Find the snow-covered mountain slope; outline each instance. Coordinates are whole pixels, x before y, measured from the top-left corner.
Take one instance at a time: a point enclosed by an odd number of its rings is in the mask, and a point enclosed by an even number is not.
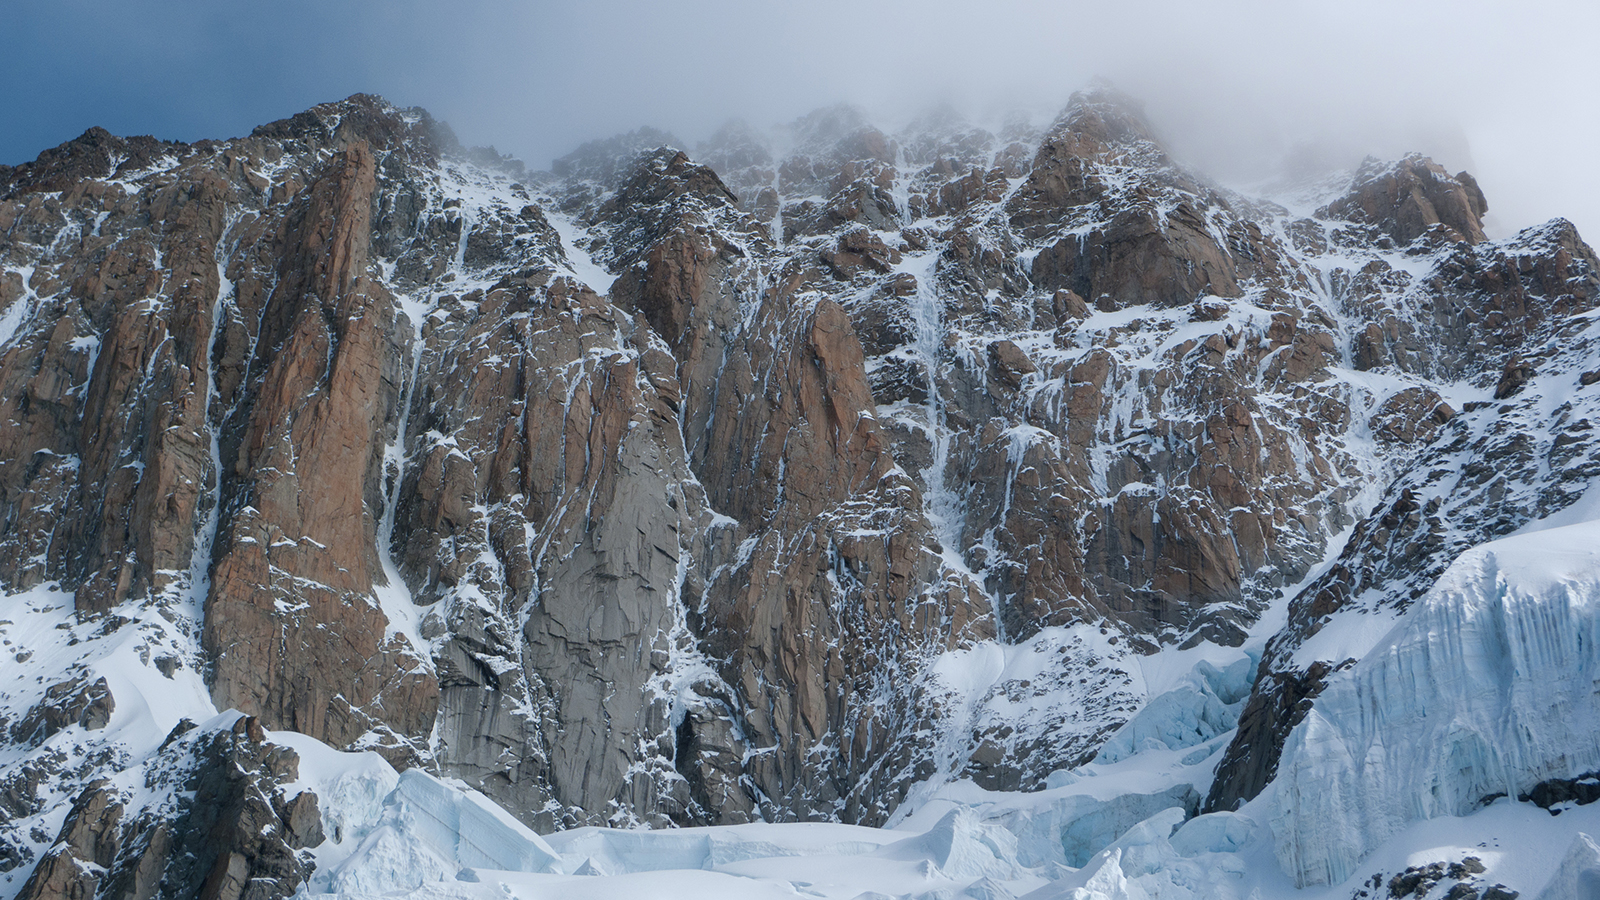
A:
[[[0,897],[632,895],[1182,897],[1531,895],[1587,885],[1600,730],[1592,719],[1593,482],[1600,477],[1600,261],[1564,221],[1488,241],[1477,184],[1415,156],[1266,200],[1218,188],[1169,157],[1129,100],[1101,91],[1078,96],[1054,123],[990,132],[941,113],[890,135],[849,107],[822,110],[773,135],[731,125],[690,156],[650,129],[586,145],[544,174],[457,141],[427,114],[358,95],[221,143],[171,144],[92,132],[0,176],[0,624],[10,678],[0,693]]]

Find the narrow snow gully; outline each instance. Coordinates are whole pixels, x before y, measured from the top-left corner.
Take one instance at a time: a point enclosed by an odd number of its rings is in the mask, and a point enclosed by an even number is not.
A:
[[[933,286],[939,254],[935,249],[907,255],[897,269],[916,278],[916,289],[910,301],[910,309],[915,327],[914,351],[923,368],[928,386],[925,414],[926,429],[932,449],[930,464],[921,472],[924,491],[924,507],[940,545],[944,562],[953,570],[970,576],[975,584],[983,585],[983,579],[968,566],[963,552],[962,537],[966,509],[962,498],[947,485],[947,475],[951,449],[951,430],[947,427],[938,377],[945,340],[945,329],[942,304]],[[997,638],[1006,643],[999,599],[991,594]]]
[[[422,325],[428,311],[428,305],[414,296],[397,298],[398,309],[407,319],[412,360],[401,399],[402,404],[394,438],[384,447],[384,507],[378,531],[378,555],[382,565],[385,583],[373,587],[388,622],[388,634],[403,634],[421,664],[432,669],[432,655],[421,633],[421,616],[408,587],[393,558],[392,539],[396,508],[407,461],[406,442],[410,415],[424,348]]]

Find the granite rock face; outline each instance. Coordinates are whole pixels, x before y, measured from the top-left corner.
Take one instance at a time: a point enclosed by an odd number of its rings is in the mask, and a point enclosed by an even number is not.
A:
[[[534,827],[833,819],[881,825],[919,785],[966,776],[995,789],[1036,789],[1052,771],[1085,762],[1147,701],[1138,658],[1163,648],[1242,643],[1269,604],[1295,589],[1288,626],[1272,639],[1206,807],[1227,810],[1268,783],[1285,735],[1342,660],[1296,655],[1329,617],[1424,589],[1461,549],[1572,502],[1597,463],[1583,409],[1546,409],[1539,384],[1594,369],[1583,318],[1600,300],[1595,255],[1564,222],[1489,241],[1477,183],[1420,157],[1364,166],[1338,193],[1290,208],[1230,193],[1176,164],[1130,100],[1102,90],[1079,95],[1052,124],[991,132],[941,113],[889,134],[849,106],[820,110],[773,136],[733,123],[691,154],[648,128],[584,146],[544,173],[459,143],[441,123],[367,95],[317,107],[236,140],[177,144],[93,132],[0,175],[0,587],[69,592],[85,640],[166,634],[143,666],[203,673],[213,707],[468,782]],[[38,856],[30,897],[106,894],[69,856],[156,890],[126,849],[160,831],[116,824],[114,792],[75,781],[114,764],[51,756],[116,715],[118,690],[77,664],[3,731],[24,752],[4,774],[0,839],[75,801],[70,820],[113,824],[0,853],[12,868]],[[232,861],[270,859],[283,896],[303,877],[293,851],[206,847],[182,884],[228,897],[267,876]],[[292,797],[269,809],[289,834],[311,821]],[[1036,656],[1024,676],[983,659]]]
[[[1355,465],[1337,446],[1345,424],[1339,401],[1308,393],[1337,359],[1331,317],[1309,295],[1311,275],[1291,263],[1288,251],[1229,199],[1173,165],[1128,102],[1111,94],[1080,97],[1045,134],[1027,136],[1038,149],[1018,160],[1019,143],[948,121],[932,121],[901,148],[843,164],[841,178],[859,171],[854,187],[833,183],[835,205],[886,180],[904,199],[903,219],[932,214],[873,252],[870,221],[838,226],[838,237],[796,238],[815,251],[862,336],[870,382],[898,462],[918,479],[947,546],[995,598],[1000,630],[1011,639],[1025,639],[1041,627],[1109,617],[1146,641],[1232,634],[1278,585],[1302,572],[1345,516],[1337,474]],[[1152,318],[1090,322],[1090,300],[1106,314],[1127,306],[1150,307]],[[1248,296],[1258,318],[1245,332],[1221,298]],[[1163,342],[1173,325],[1190,318],[1217,323],[1186,341]],[[835,160],[877,145],[851,131],[829,152]],[[792,217],[808,215],[810,199],[779,211],[786,233]],[[967,190],[952,208],[952,185],[1008,187]],[[757,183],[760,173],[734,173],[729,183]],[[881,168],[894,156],[906,170]]]
[[[370,276],[371,213],[377,174],[370,144],[358,142],[336,153],[306,189],[303,206],[287,213],[282,228],[290,247],[279,252],[275,286],[264,297],[257,333],[238,335],[254,344],[240,377],[243,402],[223,424],[220,516],[205,607],[204,645],[215,661],[213,696],[219,707],[255,710],[273,727],[295,729],[343,746],[377,729],[415,736],[431,727],[436,686],[428,672],[417,670],[415,648],[386,633],[388,624],[374,597],[374,584],[384,579],[376,537],[383,506],[383,450],[394,438],[409,351],[391,294]]]

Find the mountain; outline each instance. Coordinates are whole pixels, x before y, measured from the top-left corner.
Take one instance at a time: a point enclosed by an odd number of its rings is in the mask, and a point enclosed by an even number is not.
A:
[[[1600,260],[1564,220],[1491,241],[1477,182],[1418,155],[1247,198],[1179,165],[1128,98],[1097,88],[1041,130],[1018,122],[996,134],[940,112],[888,134],[852,107],[825,108],[771,134],[733,122],[691,153],[651,128],[584,145],[543,173],[459,141],[428,113],[359,94],[227,140],[180,144],[93,131],[0,174],[0,629],[11,676],[0,690],[0,897],[262,897],[434,890],[441,896],[659,891],[1096,897],[1295,895],[1294,887],[1489,897],[1600,878],[1582,843],[1600,826],[1600,656],[1600,493]],[[838,880],[780,878],[785,859]],[[732,882],[645,874],[691,868]]]

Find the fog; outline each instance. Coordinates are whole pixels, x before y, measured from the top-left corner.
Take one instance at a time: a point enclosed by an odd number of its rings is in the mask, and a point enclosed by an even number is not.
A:
[[[1256,183],[1293,167],[1336,167],[1417,149],[1478,176],[1491,203],[1491,233],[1502,235],[1560,214],[1573,219],[1591,240],[1600,238],[1600,70],[1592,47],[1600,29],[1600,4],[1456,2],[1114,2],[834,0],[769,5],[728,0],[536,2],[529,0],[364,0],[262,3],[173,0],[161,4],[66,0],[47,5],[26,1],[13,17],[20,50],[0,60],[0,162],[15,164],[93,125],[178,139],[230,136],[325,100],[369,90],[404,105],[421,105],[450,122],[466,143],[491,144],[540,168],[583,141],[649,124],[673,132],[690,148],[731,116],[772,127],[826,104],[850,101],[890,128],[932,106],[949,105],[981,122],[1022,112],[1044,125],[1076,91],[1100,76],[1143,101],[1151,123],[1179,157],[1228,184]]]

